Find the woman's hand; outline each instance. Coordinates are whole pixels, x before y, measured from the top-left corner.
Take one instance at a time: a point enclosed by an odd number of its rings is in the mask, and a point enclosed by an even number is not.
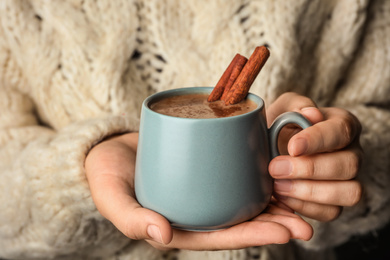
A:
[[[277,243],[287,243],[291,238],[306,240],[310,239],[312,235],[312,227],[304,221],[290,209],[283,204],[273,201],[264,212],[252,220],[223,230],[211,232],[191,232],[173,229],[164,217],[153,211],[141,207],[135,199],[134,184],[135,161],[138,137],[138,133],[131,133],[111,138],[95,146],[89,153],[85,162],[86,173],[93,199],[100,213],[109,220],[123,233],[128,237],[134,239],[144,239],[157,248],[162,249],[168,249],[175,248],[197,250],[211,250],[234,249]]]
[[[289,155],[278,156],[272,160],[269,166],[269,172],[275,180],[274,187],[275,196],[281,202],[304,216],[322,221],[329,221],[338,217],[341,212],[343,206],[353,206],[360,200],[362,189],[360,184],[354,179],[358,172],[362,154],[362,150],[359,144],[359,138],[361,130],[361,126],[357,118],[347,111],[339,108],[317,108],[312,100],[294,93],[286,93],[281,96],[268,108],[267,115],[269,122],[273,121],[275,117],[284,112],[291,111],[299,112],[312,122],[313,126],[301,131],[294,127],[285,128],[280,135],[281,139],[280,150]]]

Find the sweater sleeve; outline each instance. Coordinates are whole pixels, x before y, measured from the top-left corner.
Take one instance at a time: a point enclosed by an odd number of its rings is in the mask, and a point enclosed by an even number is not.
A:
[[[113,117],[97,118],[78,122],[67,126],[57,131],[39,124],[37,119],[34,115],[34,107],[32,102],[25,94],[0,86],[0,163],[0,174],[1,178],[0,187],[0,251],[2,256],[9,258],[46,257],[66,254],[103,255],[107,253],[112,253],[120,248],[129,241],[97,212],[91,197],[83,166],[86,155],[93,145],[109,135],[137,130],[138,121],[123,117]],[[88,252],[91,247],[96,247],[93,252]]]
[[[129,20],[125,29],[118,28],[110,23],[84,18],[88,16],[111,20],[114,16],[121,22],[119,15],[128,16],[134,8],[128,3],[129,7],[122,6],[121,12],[115,12],[114,4],[100,6],[94,11],[86,5],[81,8],[68,1],[38,3],[27,1],[3,1],[0,5],[0,198],[0,258],[18,259],[37,258],[54,258],[64,255],[78,256],[82,259],[89,257],[111,255],[131,241],[100,215],[92,200],[85,174],[84,161],[87,153],[92,146],[106,137],[114,134],[136,131],[138,127],[137,113],[126,108],[126,115],[115,107],[104,110],[102,106],[108,107],[106,99],[96,102],[97,97],[103,99],[110,94],[101,91],[103,87],[116,84],[124,67],[122,60],[126,60],[130,54],[112,44],[132,35],[137,24]],[[91,93],[84,93],[85,88],[93,86]],[[132,46],[125,45],[127,51],[132,52]],[[111,78],[106,75],[118,75]],[[92,104],[93,100],[100,105]],[[125,100],[129,98],[119,95]]]
[[[343,243],[353,236],[368,234],[384,226],[390,220],[390,194],[388,188],[390,184],[390,148],[390,65],[390,18],[390,3],[386,1],[377,1],[371,5],[368,15],[369,22],[365,28],[364,36],[353,61],[347,72],[345,79],[338,90],[336,96],[331,105],[345,108],[357,116],[362,125],[362,132],[360,140],[364,153],[363,163],[357,178],[363,186],[363,196],[359,204],[353,207],[345,207],[341,215],[337,220],[327,223],[313,222],[315,229],[315,234],[311,241],[304,245],[312,247],[331,246]]]

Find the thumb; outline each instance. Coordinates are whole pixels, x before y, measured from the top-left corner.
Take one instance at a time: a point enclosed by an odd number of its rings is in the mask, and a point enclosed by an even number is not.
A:
[[[307,138],[314,129],[304,129],[299,133],[291,138],[288,143],[288,153],[293,156],[297,156],[302,154],[306,151],[309,144],[309,140]],[[318,108],[310,106],[305,106],[307,107],[302,107],[299,111],[302,115],[310,121],[313,125],[320,122],[324,120],[324,116]]]
[[[135,198],[134,191],[130,189],[128,183],[115,175],[109,174],[96,174],[89,177],[89,184],[93,200],[99,212],[119,229],[123,234],[132,239],[141,240],[141,239],[152,240],[161,244],[167,244],[171,242],[173,236],[172,229],[168,220],[161,215],[151,210],[142,207]]]
[[[150,240],[165,245],[170,243],[172,239],[173,235],[172,229],[170,224],[164,217],[157,213],[151,210],[142,207],[131,197],[127,197],[126,209],[121,209],[119,214],[114,214],[118,211],[112,211],[113,214],[107,217],[119,230],[129,238],[139,240],[143,239]]]
[[[97,208],[102,215],[114,224],[116,228],[126,236],[132,239],[141,240],[141,239],[152,240],[158,243],[166,245],[171,242],[173,235],[171,226],[166,218],[154,211],[142,207],[134,197],[134,193],[127,188],[126,182],[109,175],[100,175],[100,178],[89,181],[93,199]]]
[[[116,182],[111,179],[105,181],[105,192],[94,192],[96,189],[91,189],[95,204],[102,215],[115,225],[116,228],[126,236],[132,239],[139,240],[145,239],[148,240],[152,240],[160,244],[167,244],[171,242],[173,235],[171,226],[167,219],[161,215],[151,210],[144,208],[137,202],[135,198],[128,193],[121,190],[122,185],[115,185]]]
[[[169,244],[173,236],[172,229],[167,219],[155,212],[142,207],[135,198],[134,181],[135,149],[131,146],[131,142],[124,142],[117,137],[101,143],[96,146],[89,152],[85,162],[86,175],[93,200],[99,212],[110,221],[124,234],[129,238],[138,240],[143,239],[156,241],[161,244]]]

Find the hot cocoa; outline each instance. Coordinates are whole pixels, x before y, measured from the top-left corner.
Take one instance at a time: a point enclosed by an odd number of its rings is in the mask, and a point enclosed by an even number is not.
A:
[[[225,105],[225,102],[220,100],[212,102],[207,102],[208,94],[188,94],[184,95],[171,96],[153,103],[150,106],[151,109],[159,113],[175,117],[190,118],[217,118],[234,116],[246,113],[253,110],[257,107],[256,103],[248,99],[243,100],[239,103],[232,105]]]

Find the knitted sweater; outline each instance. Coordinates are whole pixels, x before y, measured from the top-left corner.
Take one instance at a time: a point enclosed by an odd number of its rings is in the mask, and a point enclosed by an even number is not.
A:
[[[390,1],[382,0],[313,1],[307,0],[286,1],[282,0],[202,0],[192,1],[170,0],[101,0],[97,1],[87,0],[46,1],[40,0],[1,0],[0,6],[0,257],[7,258],[106,259],[162,259],[166,258],[193,259],[269,259],[287,253],[292,260],[291,248],[312,248],[318,250],[326,250],[347,241],[351,236],[368,233],[384,225],[390,218],[389,199],[390,174]],[[363,198],[357,206],[346,208],[337,220],[327,223],[322,223],[311,220],[315,232],[312,241],[230,251],[206,252],[175,251],[162,253],[143,242],[130,240],[99,214],[92,200],[83,166],[86,155],[92,146],[109,135],[137,130],[141,103],[149,94],[169,88],[214,85],[236,52],[248,57],[256,46],[265,44],[269,47],[272,55],[250,90],[270,103],[283,92],[293,91],[310,97],[321,106],[338,106],[348,109],[359,118],[363,126],[361,141],[365,156],[359,178],[364,188]]]

